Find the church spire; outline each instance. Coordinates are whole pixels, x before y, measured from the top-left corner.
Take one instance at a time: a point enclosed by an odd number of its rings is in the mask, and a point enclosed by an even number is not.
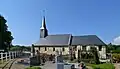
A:
[[[46,38],[44,37],[48,36],[48,32],[46,26],[45,22],[46,24],[45,20],[45,16],[43,16],[42,23],[40,30],[40,38]]]
[[[45,18],[45,16],[43,16],[42,23],[42,25],[40,29],[46,29]]]

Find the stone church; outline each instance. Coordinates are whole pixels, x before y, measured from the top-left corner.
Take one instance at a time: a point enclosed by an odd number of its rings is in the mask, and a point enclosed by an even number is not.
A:
[[[48,31],[46,26],[45,17],[43,17],[42,22],[42,24],[40,30],[40,37],[38,41],[36,43],[32,44],[36,52],[37,49],[40,53],[53,54],[55,54],[57,50],[58,51],[62,51],[63,56],[64,55],[68,55],[70,54],[70,50],[73,49],[75,49],[75,55],[77,59],[78,56],[78,52],[79,48],[81,50],[89,51],[93,46],[96,47],[97,50],[99,54],[100,59],[101,58],[106,58],[106,45],[100,38],[95,35],[88,35],[78,36],[74,36],[71,34],[48,34]]]

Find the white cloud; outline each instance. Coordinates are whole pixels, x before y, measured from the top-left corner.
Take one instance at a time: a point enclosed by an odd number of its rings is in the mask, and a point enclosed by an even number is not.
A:
[[[118,36],[118,37],[114,39],[112,44],[119,45],[120,45],[120,36]]]

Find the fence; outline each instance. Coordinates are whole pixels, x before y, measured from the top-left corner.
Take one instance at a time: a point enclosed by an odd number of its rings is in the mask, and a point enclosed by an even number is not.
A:
[[[23,54],[20,52],[16,51],[14,52],[3,52],[5,53],[1,52],[0,55],[0,59],[3,64],[4,60],[7,61],[13,59],[14,59],[21,56]]]

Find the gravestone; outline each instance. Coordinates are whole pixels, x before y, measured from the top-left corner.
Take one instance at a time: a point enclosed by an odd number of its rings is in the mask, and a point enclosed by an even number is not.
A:
[[[57,69],[64,69],[64,65],[63,61],[62,52],[60,51],[61,52],[57,51],[56,54],[57,52],[56,59]]]
[[[39,51],[36,51],[36,55],[35,53],[34,46],[32,44],[31,53],[30,62],[30,66],[35,66],[40,65],[41,61],[40,60],[40,55]]]
[[[37,57],[35,55],[34,57],[30,57],[30,66],[35,66],[40,65],[39,61],[37,61]]]

